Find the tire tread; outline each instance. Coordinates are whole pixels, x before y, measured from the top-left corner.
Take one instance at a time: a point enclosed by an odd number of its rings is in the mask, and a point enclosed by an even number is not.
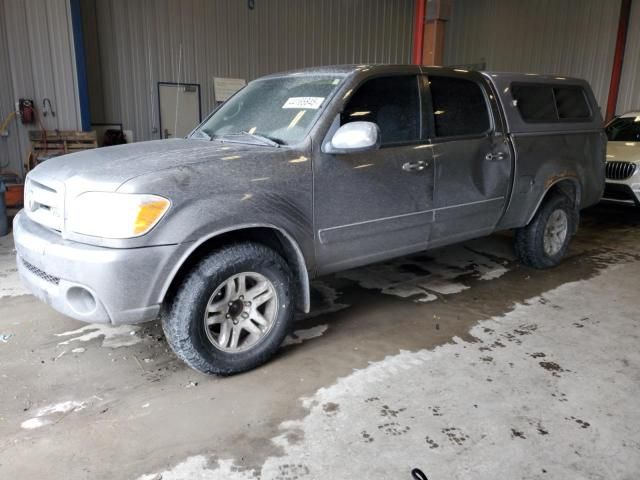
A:
[[[579,217],[573,204],[565,195],[555,194],[545,200],[537,211],[532,220],[527,226],[520,228],[515,231],[514,247],[517,256],[521,262],[530,267],[538,269],[546,269],[557,265],[566,252],[571,237],[577,228],[576,222]],[[546,221],[551,212],[559,207],[563,208],[566,211],[569,223],[568,228],[567,241],[555,259],[545,255],[543,244],[544,232]]]
[[[257,354],[248,355],[244,352],[235,355],[246,357],[230,366],[222,364],[218,365],[214,364],[197,349],[191,334],[190,324],[193,320],[194,308],[202,289],[206,288],[208,278],[222,265],[229,265],[250,259],[258,271],[261,266],[275,267],[285,280],[285,288],[289,296],[288,302],[280,307],[288,309],[286,323],[291,323],[293,305],[295,305],[293,278],[285,260],[273,250],[261,244],[250,242],[244,242],[225,246],[203,258],[185,277],[183,282],[167,305],[161,317],[161,322],[168,344],[177,356],[193,369],[206,374],[229,375],[249,370],[266,362],[277,350],[288,332],[288,328],[277,334],[275,338],[263,340],[270,343]]]

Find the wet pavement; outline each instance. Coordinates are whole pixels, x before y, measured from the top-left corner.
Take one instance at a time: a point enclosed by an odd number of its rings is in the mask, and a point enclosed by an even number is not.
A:
[[[289,479],[352,478],[409,479],[409,469],[418,465],[432,479],[557,478],[634,478],[640,467],[640,415],[635,407],[640,391],[639,348],[640,210],[606,204],[583,212],[583,224],[566,261],[555,270],[537,271],[520,266],[513,256],[509,232],[335,275],[315,281],[312,314],[298,320],[294,330],[275,359],[260,369],[231,378],[205,377],[188,369],[171,355],[157,323],[114,328],[81,324],[56,313],[22,291],[15,274],[10,236],[0,241],[0,478],[46,479]]]

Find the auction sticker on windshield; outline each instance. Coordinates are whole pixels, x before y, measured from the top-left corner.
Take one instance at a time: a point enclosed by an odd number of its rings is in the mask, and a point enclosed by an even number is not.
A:
[[[290,97],[281,108],[285,109],[289,108],[294,109],[318,109],[321,105],[325,98],[326,97]]]

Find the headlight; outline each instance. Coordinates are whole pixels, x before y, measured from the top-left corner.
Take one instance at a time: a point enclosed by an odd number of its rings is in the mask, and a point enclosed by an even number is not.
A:
[[[92,236],[120,239],[137,237],[145,234],[151,230],[169,209],[170,201],[157,195],[90,192],[80,195],[73,200],[70,206],[66,224],[68,229],[76,233]]]

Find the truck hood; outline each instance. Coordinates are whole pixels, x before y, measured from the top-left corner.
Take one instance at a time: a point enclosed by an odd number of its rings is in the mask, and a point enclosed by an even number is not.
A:
[[[34,169],[28,176],[32,179],[47,184],[65,184],[68,189],[79,191],[115,191],[120,185],[133,178],[146,174],[172,168],[208,161],[222,160],[226,158],[251,152],[250,157],[275,151],[274,147],[233,143],[225,143],[186,139],[172,139],[151,141],[94,149],[65,155],[47,160]],[[231,162],[219,162],[218,172],[224,174],[224,166]]]
[[[608,161],[623,161],[636,163],[640,164],[640,142],[609,141],[607,144],[607,153],[606,157]]]

